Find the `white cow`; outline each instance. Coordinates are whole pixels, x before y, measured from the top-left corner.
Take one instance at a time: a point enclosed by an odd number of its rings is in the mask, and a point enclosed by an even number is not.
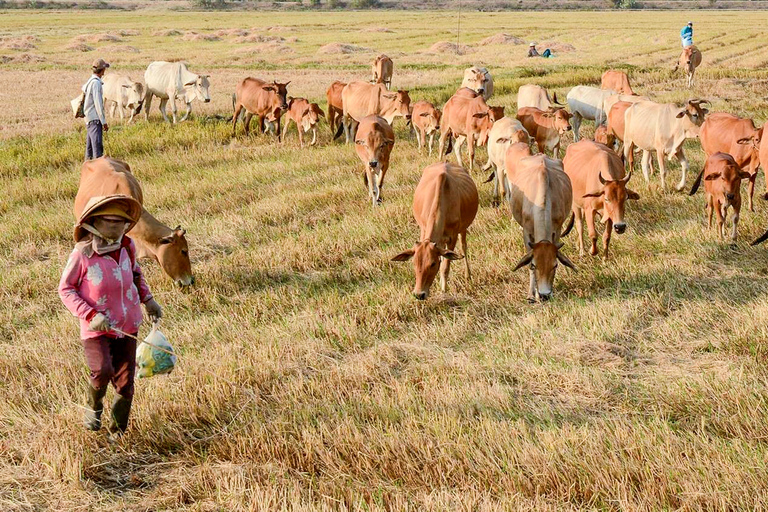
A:
[[[607,113],[603,110],[605,101],[608,97],[617,94],[616,91],[600,89],[595,87],[585,86],[576,86],[570,90],[567,96],[567,102],[573,116],[573,121],[574,141],[578,143],[580,125],[582,119],[594,120],[597,126],[607,123]]]
[[[522,142],[530,145],[531,137],[520,121],[512,117],[504,117],[494,123],[490,131],[488,141],[488,163],[484,166],[483,170],[493,169],[486,182],[494,181],[494,197],[493,204],[498,206],[501,203],[500,198],[502,191],[505,197],[509,194],[505,184],[505,169],[504,165],[507,148],[515,143]]]
[[[125,114],[124,109],[128,109],[130,113],[130,117],[127,123],[131,123],[135,115],[139,114],[143,105],[145,93],[144,85],[140,82],[133,81],[129,76],[115,73],[110,73],[103,78],[103,86],[104,104],[106,108],[111,107],[110,112],[113,118],[115,115],[115,110],[119,111],[121,122],[124,121]]]
[[[472,66],[464,71],[464,75],[461,87],[469,88],[482,95],[485,100],[487,101],[493,93],[494,88],[492,76],[485,67]]]
[[[561,105],[558,101],[556,93],[553,94],[554,101],[546,89],[538,85],[532,84],[526,84],[519,87],[517,98],[517,110],[526,107],[535,107],[545,112],[555,105]]]
[[[165,121],[169,121],[165,111],[167,102],[171,101],[173,124],[177,123],[177,111],[175,103],[176,98],[183,99],[187,106],[186,112],[179,122],[186,120],[191,112],[191,103],[195,98],[207,103],[210,102],[208,75],[198,75],[187,70],[186,64],[179,62],[170,62],[158,61],[150,64],[145,73],[146,92],[145,103],[145,113],[147,120],[149,116],[152,97],[157,96],[160,100],[159,109]]]

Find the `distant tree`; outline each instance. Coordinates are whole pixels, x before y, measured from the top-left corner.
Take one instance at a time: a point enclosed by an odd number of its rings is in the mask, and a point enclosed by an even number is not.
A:
[[[352,0],[351,5],[353,8],[360,9],[374,8],[379,6],[379,0]]]

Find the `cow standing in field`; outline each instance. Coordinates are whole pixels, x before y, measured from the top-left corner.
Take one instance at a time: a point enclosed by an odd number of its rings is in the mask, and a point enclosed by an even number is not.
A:
[[[303,134],[312,131],[312,141],[309,145],[314,146],[317,141],[317,125],[321,119],[325,117],[324,113],[316,103],[311,103],[307,100],[303,98],[291,98],[288,103],[287,117],[285,123],[282,136],[284,141],[289,127],[292,121],[296,124],[298,134],[301,147],[304,148],[304,143]]]
[[[517,264],[514,271],[530,264],[530,282],[528,300],[548,300],[552,294],[556,269],[558,261],[571,269],[575,268],[572,263],[560,250],[563,245],[558,239],[569,231],[570,227],[561,235],[561,230],[572,205],[572,189],[570,180],[563,170],[562,162],[548,157],[542,154],[531,156],[529,145],[522,143],[518,143],[508,147],[505,162],[507,188],[509,192],[509,203],[512,216],[523,229],[523,240],[528,251]]]
[[[633,95],[635,94],[630,85],[628,76],[625,72],[616,70],[606,70],[601,77],[601,89],[615,91],[623,95]]]
[[[571,181],[573,192],[573,205],[572,209],[579,240],[579,254],[584,257],[583,228],[583,218],[585,218],[591,243],[590,255],[598,255],[595,216],[599,214],[605,226],[603,236],[603,257],[607,259],[612,230],[621,235],[627,230],[624,217],[626,199],[638,200],[641,196],[626,187],[631,177],[631,173],[625,175],[624,165],[619,156],[606,145],[587,140],[583,140],[568,147],[563,162],[564,169]]]
[[[391,89],[391,85],[393,73],[393,61],[386,55],[382,54],[377,56],[371,67],[373,77],[372,79],[372,83],[383,83],[387,89]]]
[[[633,104],[626,110],[625,117],[624,146],[624,156],[630,171],[634,168],[634,158],[633,151],[636,146],[643,150],[642,166],[644,178],[648,182],[651,163],[651,151],[655,151],[659,165],[662,190],[666,188],[666,171],[665,158],[675,156],[681,164],[682,174],[677,190],[684,188],[689,165],[683,151],[683,144],[686,139],[698,137],[700,129],[708,110],[700,105],[707,100],[692,99],[688,101],[684,107],[679,107],[674,104],[660,104],[652,102],[641,102]]]
[[[691,88],[694,84],[694,77],[696,68],[702,63],[702,53],[694,44],[683,49],[673,71],[676,72],[680,67],[685,71],[687,79],[687,87]]]
[[[698,189],[703,178],[706,194],[706,209],[708,217],[708,228],[711,229],[713,213],[717,213],[718,234],[721,239],[725,237],[725,221],[729,207],[733,208],[731,241],[735,242],[737,238],[737,227],[739,219],[741,202],[740,190],[742,180],[750,177],[749,173],[742,171],[741,168],[731,155],[719,151],[708,158],[703,169],[697,178],[691,190],[690,195],[694,195]]]
[[[369,197],[374,207],[382,201],[381,192],[385,176],[388,170],[390,154],[395,142],[395,136],[391,126],[385,119],[379,116],[368,116],[361,119],[355,137],[355,150],[365,169],[364,180],[368,188]]]
[[[157,96],[160,100],[159,109],[165,121],[170,122],[166,113],[166,105],[170,99],[173,123],[177,124],[177,112],[175,100],[180,97],[186,104],[186,112],[179,122],[186,120],[192,111],[191,103],[195,98],[206,103],[210,102],[209,85],[209,75],[200,75],[190,72],[185,64],[181,62],[168,62],[158,61],[150,64],[145,72],[146,93],[144,106],[146,120],[149,117],[152,97]]]
[[[335,134],[334,138],[338,138],[341,134],[343,127],[346,137],[347,144],[352,140],[358,124],[364,117],[372,115],[379,116],[385,119],[390,126],[396,117],[403,117],[407,120],[411,119],[410,106],[410,98],[408,91],[400,90],[393,92],[388,91],[383,84],[372,84],[360,81],[348,83],[342,90],[343,124]]]
[[[335,81],[330,85],[326,91],[326,95],[328,107],[327,119],[332,134],[335,134],[339,125],[341,125],[343,117],[343,110],[342,91],[347,84],[340,81]]]
[[[607,115],[603,109],[605,100],[610,96],[617,93],[611,90],[605,90],[587,86],[576,86],[570,90],[567,96],[568,106],[573,117],[573,123],[574,141],[578,142],[580,138],[580,127],[582,119],[595,120],[596,127],[606,122]]]
[[[488,139],[488,152],[489,160],[483,170],[493,169],[486,182],[494,181],[493,202],[494,206],[498,206],[501,201],[501,193],[507,199],[508,193],[506,186],[505,160],[507,148],[516,143],[530,144],[531,138],[528,132],[519,120],[511,117],[504,117],[494,123],[490,131]]]
[[[451,260],[465,258],[467,282],[471,280],[471,276],[467,252],[467,230],[475,218],[479,205],[478,193],[472,178],[463,167],[447,163],[437,163],[426,167],[414,194],[413,207],[414,216],[420,228],[420,239],[416,245],[392,258],[392,261],[406,261],[413,258],[416,280],[413,294],[419,300],[425,300],[428,296],[439,266],[441,291],[445,294]],[[462,244],[463,256],[453,252],[459,238]]]
[[[413,103],[411,117],[420,153],[425,144],[427,145],[430,158],[432,155],[432,149],[435,136],[439,131],[442,112],[431,103],[424,100]],[[427,136],[429,137],[428,143]]]
[[[546,150],[550,150],[555,158],[559,158],[561,138],[564,134],[572,129],[569,121],[572,116],[563,108],[552,109],[545,112],[533,107],[525,107],[518,111],[517,118],[523,125],[533,139],[535,140],[539,150],[542,154]]]
[[[484,67],[473,66],[464,70],[464,74],[462,82],[461,88],[468,88],[483,96],[483,99],[487,101],[494,92],[494,86],[492,77],[488,70]]]
[[[623,143],[624,139],[625,125],[625,118],[626,110],[633,104],[631,103],[622,101],[614,104],[613,105],[608,113],[608,120],[606,128],[607,135],[613,137],[617,140]]]
[[[543,111],[547,111],[556,106],[563,106],[558,101],[556,92],[551,99],[547,90],[540,86],[533,84],[525,84],[519,88],[517,96],[517,107],[518,111],[523,108],[528,107],[534,107]]]
[[[145,92],[144,85],[140,82],[133,81],[129,76],[113,73],[105,76],[103,80],[103,86],[104,102],[105,108],[110,108],[110,115],[115,118],[115,112],[118,111],[122,123],[125,117],[125,109],[128,109],[130,115],[128,122],[130,125],[135,115],[139,114],[142,108],[145,97]]]
[[[747,170],[750,175],[748,201],[750,211],[754,211],[753,202],[754,188],[758,170],[761,162],[759,152],[763,132],[763,128],[757,129],[751,119],[744,119],[729,113],[721,112],[712,112],[706,119],[701,127],[700,134],[701,145],[707,157],[719,152],[730,154],[742,170]]]
[[[491,118],[491,110],[482,96],[466,88],[462,88],[447,101],[443,109],[443,114],[440,127],[441,131],[439,153],[441,157],[445,154],[446,142],[449,137],[457,137],[453,149],[459,165],[463,166],[460,154],[461,147],[466,139],[468,145],[469,171],[473,170],[475,150],[475,142],[479,145],[485,145],[493,122]],[[450,147],[446,150],[450,152]]]
[[[281,111],[288,110],[287,97],[287,86],[290,81],[283,84],[275,81],[269,83],[257,78],[247,77],[239,83],[233,96],[233,138],[236,134],[236,125],[242,111],[245,111],[244,124],[245,135],[248,135],[251,120],[254,115],[258,116],[259,130],[262,134],[265,130],[265,123],[271,115],[276,121],[276,135],[280,141],[280,123]]]

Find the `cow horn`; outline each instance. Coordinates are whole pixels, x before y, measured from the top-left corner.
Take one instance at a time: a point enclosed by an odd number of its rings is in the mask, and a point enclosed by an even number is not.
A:
[[[626,184],[630,180],[632,173],[632,171],[630,171],[625,177],[622,181],[621,179],[622,182]]]
[[[599,173],[599,180],[602,185],[606,185],[606,181],[603,177],[601,173]]]

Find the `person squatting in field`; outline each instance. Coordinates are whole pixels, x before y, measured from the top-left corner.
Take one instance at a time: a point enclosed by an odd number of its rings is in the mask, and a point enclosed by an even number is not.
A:
[[[136,261],[134,242],[125,235],[139,220],[142,210],[140,203],[128,195],[94,197],[89,201],[75,226],[74,235],[76,243],[61,277],[58,290],[61,300],[74,316],[80,319],[80,333],[90,376],[85,417],[85,428],[95,431],[101,429],[102,401],[111,382],[117,394],[112,407],[110,432],[119,434],[127,429],[134,389],[136,335],[142,320],[141,303],[151,319],[160,319],[163,310],[154,299]]]
[[[102,59],[98,59],[93,62],[92,69],[93,73],[87,82],[83,85],[82,90],[84,94],[83,112],[87,129],[86,138],[86,145],[85,160],[95,159],[103,156],[103,132],[107,132],[109,128],[106,120],[104,104],[102,78],[109,64]]]

